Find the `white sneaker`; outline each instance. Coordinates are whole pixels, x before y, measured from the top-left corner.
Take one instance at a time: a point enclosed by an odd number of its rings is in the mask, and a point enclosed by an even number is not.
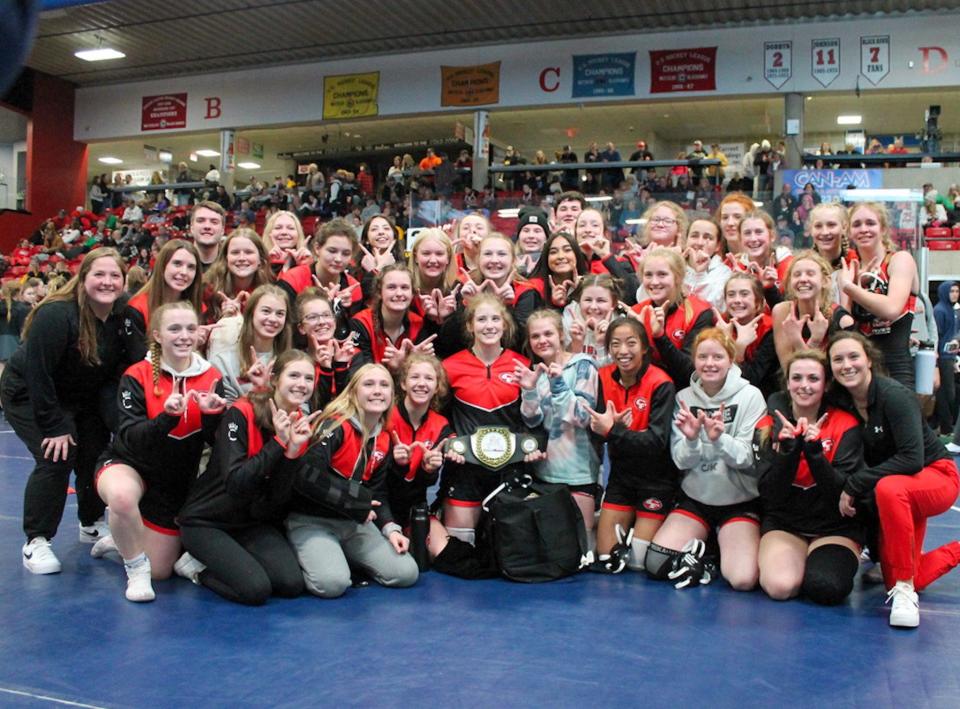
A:
[[[914,628],[919,625],[919,607],[918,596],[910,582],[899,582],[889,591],[886,602],[892,601],[889,622],[890,626],[897,627]]]
[[[89,526],[79,525],[79,541],[82,543],[94,544],[101,539],[111,534],[105,517],[101,517]]]
[[[93,545],[90,551],[90,555],[94,558],[101,558],[110,553],[119,553],[113,538],[108,532],[108,534],[98,539]]]
[[[22,547],[22,562],[24,567],[32,573],[40,575],[60,573],[61,569],[61,563],[53,552],[50,542],[45,537],[35,537]]]
[[[128,579],[125,595],[127,599],[133,602],[147,602],[155,600],[155,593],[152,587],[151,578],[151,566],[148,558],[145,557],[132,566],[126,563],[124,564]]]
[[[199,574],[207,568],[206,565],[195,558],[188,552],[184,552],[174,564],[174,570],[176,574],[191,581],[193,583],[199,585]]]
[[[960,455],[960,445],[959,445],[951,441],[945,444],[947,451],[953,455]]]

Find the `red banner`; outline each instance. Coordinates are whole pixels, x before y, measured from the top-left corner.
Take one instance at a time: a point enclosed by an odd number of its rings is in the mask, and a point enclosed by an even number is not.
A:
[[[716,59],[717,47],[702,48],[656,51],[650,51],[651,76],[650,93],[660,93],[691,91],[716,91]]]
[[[155,130],[166,130],[187,127],[187,93],[142,97],[141,131]]]

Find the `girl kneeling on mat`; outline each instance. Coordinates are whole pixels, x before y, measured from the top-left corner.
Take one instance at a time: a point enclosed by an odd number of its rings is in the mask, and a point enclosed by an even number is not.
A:
[[[115,550],[122,556],[128,577],[126,596],[130,601],[152,601],[155,596],[150,579],[168,579],[181,550],[176,517],[196,476],[204,443],[211,443],[226,402],[214,392],[221,374],[194,351],[197,342],[198,316],[190,303],[181,301],[160,306],[151,316],[151,342],[149,358],[129,367],[121,379],[118,396],[119,424],[117,434],[98,465],[96,490],[110,510],[110,535],[97,542],[90,552],[95,558]]]
[[[860,521],[841,516],[838,505],[840,494],[847,479],[863,466],[863,449],[859,425],[851,414],[827,404],[824,398],[827,380],[826,356],[818,350],[805,349],[792,353],[785,363],[786,391],[776,393],[769,399],[769,410],[773,418],[773,446],[765,452],[759,488],[764,513],[759,556],[760,586],[774,600],[788,600],[802,592],[813,601],[824,604],[840,604],[850,593],[859,564],[859,555],[864,539],[864,530]]]
[[[599,564],[591,568],[601,571],[619,572],[623,567],[620,559],[610,559],[611,553],[618,544],[627,545],[627,538],[619,530],[633,529],[630,550],[620,549],[620,555],[629,550],[628,566],[636,571],[644,569],[648,546],[673,505],[678,486],[678,474],[669,453],[671,423],[676,390],[668,375],[650,362],[650,350],[644,326],[631,316],[612,321],[606,333],[606,350],[614,361],[600,370],[601,391],[597,411],[590,411],[591,429],[607,442],[610,461],[610,474],[601,509],[597,545]]]
[[[955,462],[923,418],[913,392],[880,372],[882,358],[875,344],[858,333],[843,332],[835,335],[830,344],[828,354],[834,380],[833,395],[838,406],[857,417],[862,429],[865,466],[846,479],[839,501],[839,512],[850,519],[855,515],[876,516],[879,527],[877,543],[880,561],[891,607],[889,624],[900,627],[916,627],[919,623],[918,592],[960,564],[960,542],[953,541],[927,553],[922,549],[928,518],[947,512],[957,498],[960,483]]]
[[[319,413],[302,416],[302,407],[311,401],[315,382],[313,358],[300,350],[288,350],[278,357],[268,389],[241,398],[222,416],[208,469],[196,481],[178,518],[185,552],[175,564],[175,572],[229,600],[250,605],[261,605],[272,595],[294,598],[304,591],[304,583],[298,560],[280,528],[287,514],[290,489],[312,431],[312,423]]]
[[[387,500],[385,480],[388,469],[393,465],[389,434],[385,426],[393,401],[393,379],[383,365],[368,364],[361,367],[344,390],[323,412],[301,466],[294,478],[290,514],[286,521],[287,535],[297,554],[307,590],[320,597],[333,598],[341,596],[351,584],[351,565],[361,568],[382,586],[407,587],[417,582],[418,570],[415,560],[407,553],[409,542],[394,519]]]
[[[560,314],[553,310],[536,310],[527,321],[528,347],[537,364],[531,369],[517,361],[515,372],[522,391],[521,413],[525,424],[530,427],[542,426],[548,431],[547,458],[535,464],[536,477],[545,482],[567,484],[580,510],[588,536],[592,536],[601,456],[589,433],[591,409],[597,406],[598,372],[595,360],[590,355],[565,352],[562,346],[562,322]]]
[[[396,520],[406,528],[411,522],[411,513],[415,506],[427,506],[427,490],[437,482],[443,462],[443,442],[455,434],[447,419],[439,411],[448,394],[449,386],[442,363],[434,356],[414,352],[405,358],[398,373],[399,384],[402,394],[390,415],[387,424],[393,444],[394,465],[388,473],[387,483],[390,508]],[[428,547],[431,557],[435,557],[446,545],[447,531],[435,516],[430,516]]]
[[[745,380],[734,362],[737,347],[721,329],[711,328],[699,333],[693,346],[694,372],[690,386],[679,392],[671,439],[671,452],[674,463],[682,472],[682,497],[653,539],[646,558],[646,570],[655,578],[676,580],[678,587],[710,581],[706,574],[692,573],[698,565],[689,563],[690,553],[683,557],[681,549],[702,556],[703,546],[692,540],[705,540],[716,530],[721,557],[720,572],[735,590],[754,589],[758,579],[759,511],[757,481],[758,469],[754,449],[769,432],[769,420],[762,394]]]

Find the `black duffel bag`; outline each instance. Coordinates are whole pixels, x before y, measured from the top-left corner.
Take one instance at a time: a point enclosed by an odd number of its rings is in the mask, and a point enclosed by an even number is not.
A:
[[[528,475],[523,475],[503,483],[483,501],[483,508],[489,514],[487,532],[497,566],[504,577],[513,581],[533,583],[555,580],[577,573],[587,562],[587,539],[581,513],[566,485],[537,482]]]

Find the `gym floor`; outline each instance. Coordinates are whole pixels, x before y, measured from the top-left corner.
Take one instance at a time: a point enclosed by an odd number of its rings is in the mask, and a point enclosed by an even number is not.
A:
[[[921,626],[915,631],[888,628],[883,587],[857,585],[847,604],[820,608],[802,600],[775,603],[760,593],[735,593],[722,582],[684,592],[629,572],[616,577],[584,574],[550,584],[526,585],[502,581],[463,581],[429,572],[411,589],[358,588],[337,600],[272,600],[260,609],[234,605],[180,578],[156,583],[157,601],[138,605],[123,599],[124,573],[118,564],[89,557],[90,546],[78,543],[76,513],[72,495],[54,547],[64,566],[60,575],[34,576],[20,562],[22,490],[32,465],[27,450],[0,419],[0,693],[0,706],[151,707],[198,706],[452,706],[456,707],[569,706],[792,706],[960,707],[960,570],[944,578],[921,596]],[[960,536],[960,505],[929,524],[928,547]]]

